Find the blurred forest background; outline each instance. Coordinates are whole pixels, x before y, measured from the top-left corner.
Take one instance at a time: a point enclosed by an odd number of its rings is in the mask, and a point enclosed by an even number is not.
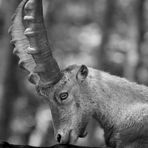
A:
[[[77,64],[85,64],[111,73],[129,79],[129,80],[148,85],[148,6],[148,0],[43,0],[45,21],[48,32],[48,36],[54,47],[54,54],[60,66],[64,68],[68,65],[76,63]],[[55,144],[52,125],[50,110],[44,99],[37,95],[34,88],[27,80],[26,73],[17,66],[18,58],[12,55],[13,46],[9,44],[10,40],[10,37],[7,32],[11,22],[11,17],[20,1],[21,0],[0,0],[0,139],[8,141],[17,144],[28,144],[36,146],[49,146]],[[104,144],[103,135],[103,131],[93,119],[89,124],[88,129],[89,134],[85,139],[81,139],[76,143],[79,145],[94,146],[99,146]]]

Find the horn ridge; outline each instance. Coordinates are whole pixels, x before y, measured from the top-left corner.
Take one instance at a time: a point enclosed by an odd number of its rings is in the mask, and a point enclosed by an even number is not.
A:
[[[11,20],[12,18],[12,24],[9,29],[8,31],[12,38],[13,39],[9,42],[15,45],[15,49],[14,47],[13,53],[17,55],[18,56],[20,60],[19,61],[19,66],[24,69],[30,73],[33,71],[36,64],[35,64],[34,60],[31,55],[27,54],[25,50],[29,47],[29,43],[26,37],[23,33],[24,29],[25,29],[23,25],[22,20],[23,13],[22,11],[24,6],[27,2],[29,0],[23,0],[19,5],[12,17]],[[37,81],[36,84],[38,83]]]
[[[42,0],[38,0],[38,2],[35,1],[37,0],[29,0],[25,6],[24,9],[24,14],[25,28],[26,28],[24,33],[27,37],[29,41],[30,45],[30,46],[28,49],[29,53],[31,53],[35,60],[36,64],[36,66],[34,72],[38,73],[41,79],[41,82],[45,83],[54,81],[54,79],[57,79],[57,74],[59,77],[61,73],[58,65],[54,58],[53,58],[51,50],[51,46],[48,41],[47,34],[44,23],[43,19]]]
[[[11,42],[15,44],[15,47],[14,52],[20,59],[20,65],[30,73],[29,75],[29,79],[33,84],[43,86],[47,85],[51,85],[59,81],[62,76],[62,74],[58,65],[52,54],[52,48],[48,40],[47,34],[43,19],[42,0],[23,0],[19,6],[18,7],[15,14],[13,15],[12,22],[13,20],[12,26],[11,26],[9,31],[12,37],[12,41]]]

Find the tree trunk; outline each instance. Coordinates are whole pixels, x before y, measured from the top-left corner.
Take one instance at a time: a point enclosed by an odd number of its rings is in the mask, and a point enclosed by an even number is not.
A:
[[[148,38],[147,34],[148,30],[147,27],[148,29],[148,19],[147,15],[148,11],[148,0],[142,0],[144,1],[140,1],[139,7],[138,22],[139,20],[138,26],[139,24],[139,33],[138,50],[138,61],[135,71],[135,79],[138,83],[142,83],[143,84],[148,85],[148,52],[147,48],[148,44]]]
[[[7,57],[6,58],[5,63],[6,68],[4,68],[4,74],[5,72],[3,83],[3,92],[2,97],[0,101],[0,139],[2,139],[6,140],[8,137],[10,129],[9,128],[9,124],[11,119],[13,104],[19,92],[18,91],[17,75],[16,71],[17,67],[17,59],[12,54],[12,45],[11,47],[9,43],[10,41],[8,35],[8,28],[10,24],[11,17],[14,12],[15,9],[17,4],[18,4],[18,0],[17,1],[13,1],[11,2],[7,0],[3,0],[2,2],[3,10],[5,16],[5,20],[4,37],[4,42],[5,40],[4,46]],[[7,10],[7,11],[5,10],[6,8]]]
[[[120,0],[113,0],[111,1],[107,1],[106,13],[103,27],[102,28],[103,32],[102,43],[99,50],[99,62],[101,69],[111,72],[113,74],[127,77],[129,79],[133,79],[133,75],[136,58],[135,59],[136,54],[138,37],[138,30],[137,32],[138,27],[137,16],[137,12],[138,0],[129,0],[125,2]]]

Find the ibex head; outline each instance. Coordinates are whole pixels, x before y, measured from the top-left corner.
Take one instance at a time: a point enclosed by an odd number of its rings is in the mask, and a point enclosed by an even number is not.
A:
[[[91,115],[89,104],[89,96],[86,96],[87,93],[85,92],[87,89],[86,87],[88,82],[86,80],[88,75],[88,71],[87,67],[83,65],[79,66],[73,65],[62,71],[63,75],[63,76],[60,81],[53,86],[48,88],[39,88],[40,93],[47,97],[50,107],[52,113],[53,121],[55,129],[55,134],[58,142],[63,143],[72,143],[78,139],[78,137],[82,137],[86,136],[86,132],[85,129]]]
[[[85,128],[91,115],[91,109],[89,105],[91,100],[89,94],[85,91],[88,91],[89,76],[89,72],[88,68],[84,65],[80,66],[74,65],[67,68],[63,70],[60,69],[56,61],[52,55],[52,48],[50,44],[47,39],[47,35],[43,21],[42,6],[42,0],[23,0],[19,6],[13,18],[13,23],[10,29],[10,32],[12,37],[12,41],[15,45],[14,53],[20,58],[20,66],[27,70],[30,74],[29,75],[29,81],[35,85],[39,93],[47,97],[52,114],[55,131],[56,138],[58,142],[63,143],[73,142],[79,138],[77,137],[83,137],[86,135]]]

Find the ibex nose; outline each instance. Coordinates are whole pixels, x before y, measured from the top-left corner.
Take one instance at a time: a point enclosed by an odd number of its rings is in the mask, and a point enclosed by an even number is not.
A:
[[[56,138],[57,142],[61,144],[64,144],[69,143],[70,137],[68,136],[70,135],[62,132],[58,132],[60,133],[57,133]]]
[[[57,142],[60,143],[61,143],[61,138],[62,138],[61,134],[57,134]]]

